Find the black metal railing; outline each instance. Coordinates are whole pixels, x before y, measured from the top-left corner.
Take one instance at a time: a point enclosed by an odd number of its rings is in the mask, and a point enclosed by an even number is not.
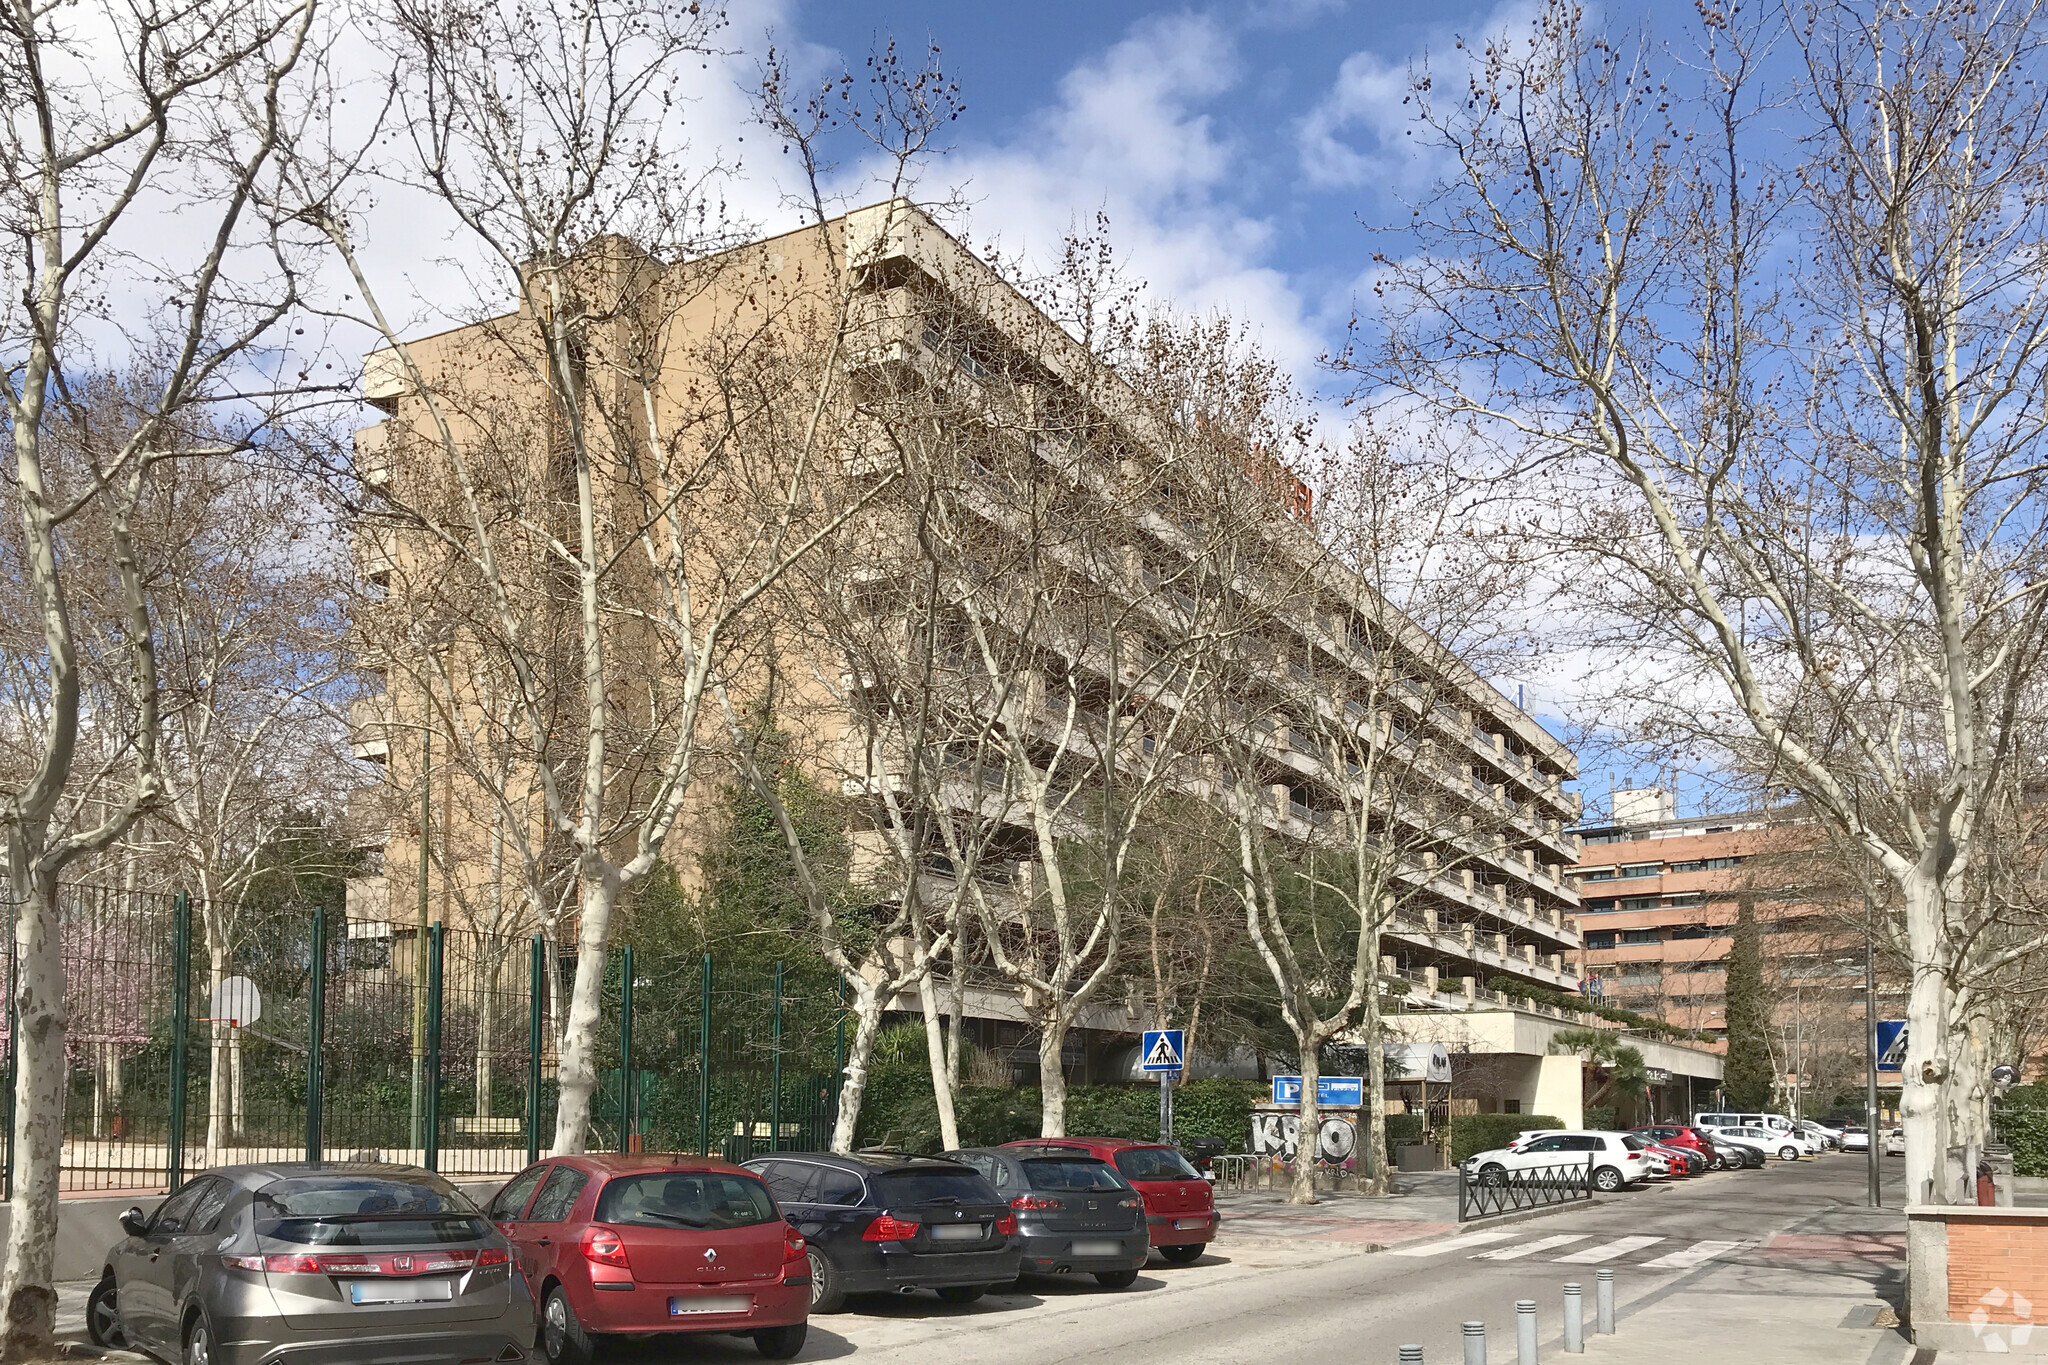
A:
[[[1594,1192],[1594,1156],[1589,1154],[1582,1164],[1575,1161],[1513,1170],[1493,1163],[1460,1172],[1458,1218],[1460,1223],[1505,1213],[1591,1199]]]

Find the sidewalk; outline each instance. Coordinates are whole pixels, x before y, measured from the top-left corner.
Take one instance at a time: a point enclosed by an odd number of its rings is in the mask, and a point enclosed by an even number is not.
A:
[[[1315,1205],[1288,1205],[1285,1190],[1217,1190],[1216,1200],[1222,1219],[1218,1242],[1243,1244],[1272,1241],[1324,1243],[1353,1250],[1375,1249],[1450,1233],[1457,1229],[1457,1172],[1434,1172],[1399,1176],[1400,1194],[1382,1197],[1344,1192],[1321,1192]]]
[[[1623,1285],[1615,1335],[1593,1336],[1594,1286],[1590,1273],[1585,1279],[1586,1365],[1670,1365],[1673,1359],[1768,1360],[1785,1365],[1903,1365],[1916,1351],[1895,1324],[1904,1286],[1904,1216],[1895,1209],[1840,1208],[1805,1218],[1734,1261],[1716,1262],[1630,1303]],[[1542,1305],[1546,1326],[1557,1321],[1555,1305]],[[1543,1354],[1562,1350],[1554,1339]]]

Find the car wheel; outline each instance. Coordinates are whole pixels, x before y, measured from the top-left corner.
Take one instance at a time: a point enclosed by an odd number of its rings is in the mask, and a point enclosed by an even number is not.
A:
[[[549,1291],[544,1301],[541,1329],[541,1351],[549,1365],[589,1365],[593,1355],[593,1343],[577,1319],[564,1287],[555,1284]]]
[[[1789,1144],[1780,1148],[1779,1155],[1782,1160],[1789,1161],[1796,1161],[1800,1155],[1799,1149]]]
[[[1206,1249],[1206,1244],[1164,1246],[1159,1248],[1162,1255],[1170,1264],[1189,1264],[1198,1260]]]
[[[1496,1163],[1484,1166],[1478,1174],[1478,1183],[1485,1186],[1496,1187],[1504,1186],[1507,1182],[1507,1174],[1504,1167]]]
[[[210,1327],[203,1314],[195,1316],[187,1328],[184,1336],[183,1365],[214,1365],[215,1358],[212,1346]]]
[[[1097,1272],[1095,1277],[1100,1285],[1107,1289],[1119,1290],[1132,1286],[1138,1277],[1137,1270],[1122,1270],[1113,1272]]]
[[[800,1323],[776,1328],[762,1330],[753,1335],[758,1352],[765,1358],[773,1360],[790,1360],[800,1353],[807,1336],[807,1324]]]
[[[116,1297],[116,1283],[109,1275],[97,1284],[89,1297],[86,1310],[88,1336],[94,1345],[109,1348],[119,1348],[125,1346],[125,1335],[121,1324]]]
[[[807,1252],[811,1276],[811,1313],[832,1313],[840,1311],[845,1305],[846,1293],[829,1260],[814,1248]]]
[[[970,1303],[982,1298],[987,1291],[988,1285],[976,1285],[972,1286],[949,1286],[938,1288],[936,1292],[942,1300],[951,1303]]]
[[[1602,1192],[1614,1192],[1620,1189],[1623,1183],[1622,1174],[1616,1167],[1601,1167],[1596,1170],[1593,1177],[1594,1188]]]

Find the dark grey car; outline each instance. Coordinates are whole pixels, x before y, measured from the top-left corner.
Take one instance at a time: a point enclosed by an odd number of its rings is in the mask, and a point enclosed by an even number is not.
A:
[[[1015,1213],[1023,1247],[1021,1274],[1092,1273],[1104,1287],[1122,1288],[1134,1283],[1149,1254],[1149,1235],[1142,1196],[1109,1164],[1080,1151],[996,1147],[948,1152],[946,1158],[971,1166],[988,1178]]]
[[[111,1249],[88,1307],[88,1327],[96,1343],[126,1345],[184,1365],[357,1365],[525,1360],[536,1337],[532,1298],[504,1237],[464,1195],[435,1174],[410,1166],[282,1164],[225,1168],[194,1177],[147,1216],[137,1207],[121,1218],[126,1237]]]

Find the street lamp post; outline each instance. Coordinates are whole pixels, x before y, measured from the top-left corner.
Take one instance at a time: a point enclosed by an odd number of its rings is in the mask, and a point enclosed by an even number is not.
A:
[[[1866,886],[1864,894],[1866,905],[1866,935],[1864,962],[1866,1077],[1867,1196],[1869,1207],[1880,1207],[1882,1203],[1880,1184],[1880,1140],[1877,1121],[1877,1050],[1876,1041],[1877,1017],[1874,977],[1874,909]]]

